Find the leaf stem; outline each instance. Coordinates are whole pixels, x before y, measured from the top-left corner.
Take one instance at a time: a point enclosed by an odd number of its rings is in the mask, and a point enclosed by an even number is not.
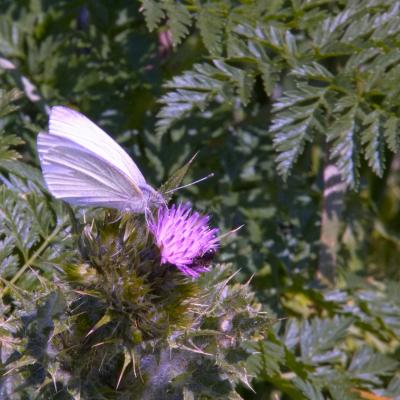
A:
[[[46,238],[42,244],[32,255],[19,270],[13,277],[10,281],[10,283],[15,284],[15,283],[21,276],[26,270],[35,260],[47,247],[54,238],[61,230],[64,226],[64,224],[62,223],[56,227],[50,235]]]

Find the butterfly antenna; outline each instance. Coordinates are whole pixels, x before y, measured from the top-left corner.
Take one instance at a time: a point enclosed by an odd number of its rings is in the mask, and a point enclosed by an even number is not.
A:
[[[190,183],[176,188],[165,192],[165,194],[167,194],[172,193],[176,191],[190,186],[201,182],[214,176],[214,173],[210,173],[210,174],[200,179]]]

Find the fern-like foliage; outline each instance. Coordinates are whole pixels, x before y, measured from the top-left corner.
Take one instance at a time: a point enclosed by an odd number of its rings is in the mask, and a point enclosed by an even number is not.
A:
[[[287,177],[296,161],[303,152],[306,143],[325,137],[329,145],[330,156],[336,163],[347,186],[357,188],[361,157],[365,158],[372,170],[380,177],[384,173],[386,148],[396,152],[398,146],[397,117],[399,110],[397,83],[400,76],[398,40],[400,33],[397,27],[399,17],[397,1],[359,3],[350,1],[331,7],[326,3],[297,2],[286,9],[281,2],[262,5],[256,0],[239,6],[229,2],[219,1],[211,5],[198,3],[186,9],[198,26],[201,37],[213,60],[211,64],[196,65],[165,85],[168,92],[161,100],[162,109],[159,114],[158,131],[162,133],[194,111],[222,103],[229,107],[245,106],[253,95],[255,78],[262,78],[266,93],[273,101],[270,132],[274,137],[278,171],[283,178]],[[180,40],[188,33],[189,16],[181,11],[175,14],[185,22],[172,22],[175,29],[170,31]],[[222,30],[220,22],[223,17],[226,21],[226,29]],[[154,28],[154,18],[148,21],[149,28]],[[236,88],[235,97],[230,90]]]
[[[68,245],[68,241],[65,242],[65,246],[58,244],[54,245],[54,242],[68,235],[67,220],[60,204],[43,201],[43,184],[38,170],[17,160],[20,156],[13,146],[24,144],[18,136],[2,132],[0,146],[0,271],[0,276],[3,280],[3,285],[14,284],[18,281],[23,285],[31,285],[41,273],[48,278],[55,272],[49,264],[50,260],[54,261]],[[0,115],[4,123],[9,115],[17,110],[14,102],[22,97],[19,91],[14,90],[9,92],[0,92]]]
[[[175,46],[181,43],[184,38],[188,35],[191,24],[191,14],[182,3],[171,0],[165,0],[161,1],[153,0],[142,0],[142,5],[147,24],[150,30],[154,30],[161,21],[166,18],[167,27],[168,27],[171,33],[172,41]]]
[[[278,170],[282,176],[286,178],[290,171],[294,163],[301,154],[307,141],[310,141],[314,132],[323,132],[323,126],[318,117],[323,108],[326,89],[304,85],[300,85],[296,90],[288,91],[285,96],[280,98],[274,105],[273,111],[277,117],[275,117],[270,128],[270,132],[274,134],[274,143],[275,149],[280,153],[277,157]]]
[[[330,308],[335,310],[336,316],[331,319],[316,317],[307,320],[297,321],[292,318],[282,331],[278,328],[270,333],[269,340],[249,345],[253,354],[248,360],[248,366],[251,371],[271,382],[292,398],[323,399],[357,399],[363,394],[373,396],[373,392],[385,396],[398,396],[400,392],[394,388],[392,375],[398,368],[399,364],[397,360],[380,352],[383,346],[389,349],[399,334],[399,302],[397,296],[393,296],[393,291],[398,290],[398,285],[391,284],[387,287],[375,287],[349,276],[349,285],[341,290],[325,291],[323,299],[314,298],[314,306],[321,305],[320,301],[328,302]],[[376,348],[372,346],[368,347],[360,339],[359,334],[364,329],[368,330],[363,333],[373,337]],[[352,339],[356,349],[352,352],[347,351],[345,343]],[[283,371],[287,366],[291,366],[289,371]],[[385,321],[383,325],[378,321]],[[294,373],[296,378],[292,379]]]
[[[2,161],[0,165],[0,171],[8,171],[0,175],[1,184],[0,189],[0,240],[1,244],[0,257],[1,264],[0,271],[0,276],[5,279],[4,283],[9,282],[13,284],[18,281],[23,286],[33,284],[42,274],[44,279],[48,279],[57,274],[53,264],[67,256],[71,243],[68,239],[69,231],[69,217],[59,202],[44,202],[41,181],[38,171],[17,161]]]
[[[193,69],[165,84],[165,87],[173,90],[169,92],[160,99],[160,103],[164,105],[158,115],[157,131],[161,134],[166,132],[173,124],[182,119],[191,112],[196,109],[203,111],[213,100],[223,104],[231,102],[236,93],[245,105],[249,100],[254,77],[241,69],[229,65],[220,61],[215,61],[213,65],[205,64],[196,64]]]
[[[0,126],[0,160],[14,160],[19,158],[19,154],[13,147],[23,144],[23,141],[17,136],[13,134],[6,134]],[[12,90],[8,92],[1,90],[0,93],[0,118],[3,118],[17,109],[14,102],[21,97],[21,93],[17,90]]]

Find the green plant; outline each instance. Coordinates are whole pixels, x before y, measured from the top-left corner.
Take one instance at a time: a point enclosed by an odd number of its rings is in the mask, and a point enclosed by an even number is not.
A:
[[[135,363],[126,337],[133,324],[118,324],[126,303],[116,311],[110,295],[110,282],[123,275],[125,285],[150,290],[146,275],[127,275],[129,254],[124,253],[118,275],[101,273],[87,257],[104,238],[101,231],[127,232],[122,221],[104,225],[106,210],[72,209],[51,198],[44,187],[37,162],[35,138],[38,131],[46,129],[48,106],[59,104],[73,106],[89,116],[128,150],[154,188],[164,182],[199,150],[185,183],[214,171],[214,178],[176,193],[173,201],[191,201],[195,208],[212,215],[212,224],[225,233],[244,224],[240,232],[226,236],[216,257],[222,264],[190,285],[174,275],[175,291],[146,302],[145,312],[157,311],[160,321],[154,353],[171,374],[165,378],[170,395],[186,399],[225,397],[299,399],[393,397],[399,396],[398,353],[399,204],[398,111],[399,8],[396,1],[255,1],[195,1],[145,0],[138,4],[129,0],[103,1],[5,1],[0,18],[0,78],[2,85],[1,108],[14,112],[1,113],[0,182],[1,373],[0,397],[18,396],[11,388],[26,398],[49,398],[58,389],[60,398],[94,397],[137,396],[143,388],[150,397],[164,374],[146,348],[148,341],[135,330]],[[201,336],[185,336],[177,329],[178,317],[170,326],[179,336],[165,336],[166,307],[186,302],[173,301],[172,294],[197,302],[236,271],[237,282],[230,281],[226,289],[238,312],[244,322],[253,321],[260,303],[269,312],[265,330],[240,324],[232,336],[233,354],[226,349],[220,335],[225,321],[220,302],[215,321],[207,320],[207,332],[187,319],[181,324]],[[84,235],[86,254],[80,255],[75,240],[85,225]],[[143,377],[155,377],[147,387],[140,381],[139,358]],[[100,343],[114,327],[113,343]],[[81,300],[87,314],[72,313]],[[193,343],[197,346],[213,355],[193,353]],[[63,340],[72,345],[71,353],[63,352]],[[127,295],[121,289],[112,292],[119,300]],[[103,356],[104,360],[104,376],[97,373]],[[217,301],[218,297],[204,299],[204,305]],[[173,358],[165,358],[167,348],[172,348]],[[86,348],[81,340],[100,345]],[[143,247],[152,243],[141,238]],[[249,339],[246,328],[254,329]],[[86,314],[93,319],[84,324]]]

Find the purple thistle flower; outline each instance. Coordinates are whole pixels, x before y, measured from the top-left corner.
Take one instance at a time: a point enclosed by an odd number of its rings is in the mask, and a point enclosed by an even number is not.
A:
[[[206,261],[218,246],[217,229],[212,229],[208,226],[209,216],[203,216],[196,212],[192,212],[190,206],[180,204],[176,207],[174,204],[171,208],[163,207],[158,210],[157,220],[151,220],[149,224],[149,228],[155,238],[155,242],[159,249],[161,254],[161,264],[169,263],[174,265],[183,273],[188,276],[197,277],[199,273],[208,270],[207,262],[199,262],[204,255]]]

